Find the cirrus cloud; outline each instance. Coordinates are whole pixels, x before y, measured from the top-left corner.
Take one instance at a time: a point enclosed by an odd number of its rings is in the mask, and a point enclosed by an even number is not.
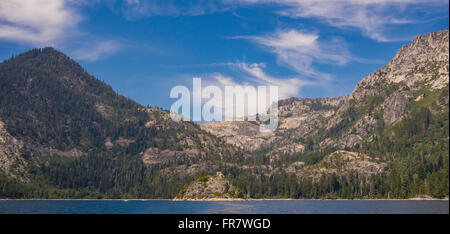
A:
[[[363,35],[380,42],[400,40],[405,40],[404,37],[397,38],[386,35],[389,30],[397,25],[420,23],[431,19],[437,15],[435,14],[431,17],[412,17],[412,12],[424,14],[428,12],[440,13],[442,15],[448,15],[448,0],[352,0],[239,0],[238,3],[242,5],[271,4],[275,4],[283,8],[276,12],[281,15],[292,18],[314,18],[336,27],[343,28],[355,28],[360,30]],[[236,1],[228,0],[224,1],[236,4]]]
[[[319,37],[318,34],[305,32],[293,29],[288,30],[280,30],[274,33],[261,36],[244,36],[232,37],[235,39],[244,39],[252,41],[263,46],[276,55],[280,63],[285,65],[302,75],[314,78],[329,80],[332,77],[328,74],[320,72],[313,68],[313,63],[322,63],[329,64],[344,65],[353,60],[359,61],[349,53],[345,41],[335,38],[329,41],[318,41]]]
[[[121,46],[120,44],[114,41],[110,40],[105,40],[107,41],[102,41],[95,43],[90,44],[84,47],[79,48],[73,51],[72,54],[77,58],[86,61],[96,61],[104,57],[112,54],[120,50]]]

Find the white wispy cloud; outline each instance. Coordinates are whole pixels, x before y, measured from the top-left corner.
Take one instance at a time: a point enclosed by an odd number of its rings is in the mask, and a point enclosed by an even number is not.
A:
[[[69,34],[70,30],[75,27],[82,18],[63,0],[0,0],[0,39],[31,44],[39,46],[54,44],[60,41]]]
[[[235,97],[225,95],[225,86],[231,86],[235,87],[240,86],[244,88],[251,86],[256,90],[258,86],[278,86],[278,100],[300,95],[301,89],[305,86],[315,84],[312,82],[303,80],[297,77],[273,77],[265,72],[266,67],[264,63],[229,62],[231,63],[220,63],[214,65],[223,66],[227,66],[233,68],[233,70],[237,71],[237,74],[231,76],[216,72],[211,74],[207,74],[202,77],[202,85],[203,89],[208,86],[214,86],[219,88],[222,92],[222,99],[203,99],[199,105],[207,103],[221,110],[220,114],[214,113],[215,119],[222,119],[239,118],[250,115],[248,113],[260,113],[264,112],[268,109],[270,104],[267,102],[265,108],[259,109],[257,105],[248,105],[248,96],[244,96],[244,100],[237,100],[233,101]],[[225,110],[226,108],[238,110],[239,109],[245,110],[241,115],[235,112],[233,116],[227,116]],[[186,76],[188,83],[192,79],[190,76]],[[201,96],[201,93],[193,93],[193,96],[197,95]],[[235,78],[239,76],[239,80]],[[201,90],[197,90],[197,92],[201,92]],[[195,102],[199,100],[192,100]]]
[[[118,9],[127,19],[138,19],[152,16],[171,15],[197,15],[210,14],[215,12],[232,11],[239,8],[255,5],[269,5],[280,15],[293,18],[313,18],[340,28],[355,28],[361,31],[363,35],[378,41],[383,42],[395,40],[405,40],[405,37],[398,37],[389,35],[388,31],[393,27],[400,25],[423,23],[431,18],[427,16],[430,12],[448,15],[448,0],[190,0],[182,1],[168,0],[164,1],[152,0],[102,0],[109,3],[111,8]],[[431,17],[436,17],[436,14],[431,14]],[[421,13],[414,16],[414,13]]]
[[[127,4],[131,5],[135,4],[139,4],[140,1],[138,0],[125,0]]]
[[[83,0],[14,0],[0,0],[0,40],[4,40],[17,43],[38,47],[52,46],[63,50],[81,60],[90,61],[96,61],[117,52],[121,47],[120,43],[111,39],[104,39],[99,36],[84,31],[79,28],[79,23],[84,19],[79,12],[79,8],[88,3]],[[86,42],[86,38],[90,38],[90,42]]]
[[[278,10],[278,14],[293,18],[315,18],[336,27],[343,28],[355,28],[360,30],[366,36],[380,42],[396,40],[403,40],[406,38],[401,38],[389,37],[386,32],[391,26],[418,23],[425,20],[424,18],[414,18],[412,13],[417,12],[440,11],[448,9],[448,0],[352,0],[240,0],[238,1],[224,0],[225,2],[244,5],[263,4],[276,4],[285,8]],[[419,5],[423,5],[423,7],[413,8]],[[443,13],[448,14],[448,11]]]
[[[121,45],[118,43],[114,41],[110,41],[106,40],[107,41],[101,41],[96,43],[92,43],[84,46],[73,51],[72,54],[75,58],[83,60],[92,62],[113,54],[121,49]]]
[[[221,11],[225,11],[230,9],[235,8],[234,4],[225,4],[220,0],[187,0],[183,1],[169,0],[162,1],[158,0],[104,0],[109,6],[111,8],[123,14],[125,18],[132,20],[140,19],[153,16],[170,16],[187,15],[191,16],[208,14]]]
[[[257,85],[276,86],[278,87],[278,91],[279,99],[283,99],[299,95],[302,87],[313,84],[313,82],[302,79],[298,77],[274,77],[269,75],[264,71],[264,67],[259,64],[255,63],[251,64],[245,63],[235,63],[234,65],[242,70],[252,77],[248,82],[253,81],[253,83]]]
[[[221,74],[223,73],[218,72],[208,75],[209,78],[213,78],[213,80],[208,79],[203,83],[206,85],[216,85],[220,87],[229,86],[261,86],[259,85],[268,86],[278,86],[279,90],[278,89],[279,98],[283,99],[294,96],[298,96],[304,86],[313,85],[317,83],[317,81],[307,80],[298,75],[297,76],[283,77],[275,77],[266,73],[267,68],[265,63],[230,62],[221,63],[199,64],[202,66],[219,66],[231,68],[232,70],[236,72],[234,76],[239,77],[239,81],[236,81],[232,76]]]
[[[355,60],[348,51],[345,41],[335,38],[329,41],[319,41],[319,36],[315,33],[309,33],[291,29],[289,30],[280,30],[274,33],[261,36],[246,36],[232,37],[236,39],[247,39],[263,46],[267,48],[276,55],[280,63],[286,65],[300,74],[306,76],[321,79],[329,80],[332,77],[328,74],[320,72],[313,68],[313,63],[320,63],[341,65],[345,65],[350,61]]]
[[[238,62],[234,63],[230,62],[231,63],[223,63],[226,65],[231,67],[236,68],[245,75],[240,75],[240,82],[236,82],[232,77],[224,75],[220,73],[215,73],[211,76],[218,82],[219,86],[237,86],[235,85],[246,86],[251,85],[256,87],[261,85],[266,86],[278,86],[279,90],[278,89],[279,98],[284,99],[290,97],[299,95],[302,87],[309,85],[312,85],[316,82],[312,81],[308,81],[304,80],[299,77],[275,77],[267,74],[265,70],[266,68],[264,63],[252,63]]]

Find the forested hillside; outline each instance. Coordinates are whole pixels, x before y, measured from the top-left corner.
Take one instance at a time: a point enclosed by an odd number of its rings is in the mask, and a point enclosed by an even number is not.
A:
[[[110,86],[90,75],[77,63],[65,55],[51,48],[35,49],[2,62],[0,66],[0,111],[1,131],[4,135],[0,143],[1,169],[1,196],[14,197],[79,197],[90,196],[113,197],[129,196],[150,197],[170,197],[176,194],[182,185],[203,171],[212,172],[216,167],[214,162],[239,157],[242,153],[213,136],[203,131],[192,122],[175,122],[170,119],[168,112],[157,108],[145,107],[114,92]],[[177,172],[171,173],[170,166],[183,165],[190,170],[189,174]]]
[[[227,121],[202,124],[203,129],[225,139],[228,143],[243,147],[251,151],[256,155],[253,161],[254,168],[232,172],[236,182],[251,195],[257,197],[295,197],[309,198],[313,197],[348,198],[405,198],[426,195],[443,198],[448,195],[448,171],[449,127],[448,123],[449,89],[449,29],[416,37],[411,44],[403,46],[389,63],[360,81],[351,94],[341,97],[309,99],[305,98],[291,98],[279,101],[279,127],[274,133],[249,135],[245,137],[240,133],[247,129],[258,128],[258,125]],[[252,175],[256,173],[262,174],[256,179]]]
[[[219,173],[222,182],[233,189],[233,196],[253,198],[410,198],[419,196],[448,197],[449,189],[449,31],[448,29],[417,37],[412,43],[401,48],[391,62],[363,79],[351,94],[341,97],[311,99],[293,98],[279,101],[280,124],[278,130],[268,135],[257,132],[258,125],[252,122],[217,122],[198,125],[192,122],[173,122],[166,111],[158,108],[146,107],[118,94],[108,85],[89,74],[73,60],[52,48],[35,49],[11,58],[0,63],[0,198],[173,198],[181,192],[189,190],[188,185]],[[201,191],[203,197],[215,197]]]

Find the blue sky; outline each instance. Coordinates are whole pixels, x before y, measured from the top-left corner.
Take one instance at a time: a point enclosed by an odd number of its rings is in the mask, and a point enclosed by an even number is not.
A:
[[[364,1],[346,0],[337,1],[255,0],[180,1],[108,0],[1,0],[0,5],[0,61],[36,47],[52,46],[78,61],[87,71],[109,84],[118,92],[145,105],[157,106],[169,109],[174,100],[169,98],[170,90],[174,85],[184,85],[191,87],[192,77],[201,77],[206,84],[280,84],[280,97],[324,97],[345,95],[351,92],[360,80],[388,62],[402,45],[409,43],[417,35],[448,28],[449,19],[448,0],[405,0],[401,1],[369,0]]]

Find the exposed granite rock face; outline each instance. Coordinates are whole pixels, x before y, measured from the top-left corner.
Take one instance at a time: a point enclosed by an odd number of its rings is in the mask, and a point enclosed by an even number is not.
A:
[[[383,118],[386,125],[391,125],[397,123],[402,117],[407,104],[407,99],[405,96],[398,93],[395,93],[387,98],[383,104],[384,106]]]
[[[144,108],[141,110],[147,112],[149,117],[149,121],[145,123],[145,127],[149,128],[153,126],[163,126],[160,124],[164,123],[171,122],[170,114],[168,112],[161,110],[157,108]]]
[[[305,151],[305,147],[303,144],[297,143],[293,143],[283,146],[279,147],[274,149],[268,153],[266,154],[271,156],[271,158],[275,158],[281,155],[285,154],[290,155],[298,153],[302,153]]]
[[[361,114],[360,119],[367,119],[375,114],[375,112],[383,112],[384,123],[388,126],[397,123],[405,115],[404,111],[409,100],[417,90],[425,88],[431,91],[445,87],[449,81],[449,30],[447,29],[441,31],[419,36],[413,40],[411,44],[403,46],[397,53],[395,57],[385,66],[366,77],[358,83],[354,90],[346,99],[346,103],[339,108],[337,112],[328,122],[327,128],[330,129],[341,124],[344,120],[341,116],[351,108],[357,108],[363,106],[371,98],[377,97],[384,101],[375,105],[372,109],[366,108],[366,112]],[[356,134],[361,139],[377,126],[374,121],[360,121],[356,120],[352,127],[358,133]],[[349,132],[345,132],[341,137],[333,140],[326,145],[340,148],[351,147],[355,144],[354,140],[349,141]]]
[[[239,149],[236,149],[233,145],[227,144],[225,141],[203,131],[192,123],[183,121],[177,122],[172,120],[169,113],[156,108],[143,108],[143,111],[147,112],[150,120],[144,124],[148,128],[152,127],[161,132],[176,132],[174,137],[170,139],[155,136],[152,140],[156,142],[164,142],[170,140],[171,144],[177,144],[177,147],[168,149],[162,149],[155,147],[149,147],[140,153],[143,163],[148,166],[152,166],[158,164],[163,164],[170,161],[195,159],[196,163],[188,168],[186,172],[180,167],[176,170],[172,171],[168,170],[163,170],[168,174],[176,173],[183,177],[183,174],[198,175],[199,172],[204,171],[204,165],[210,165],[206,162],[198,163],[197,160],[206,159],[208,156],[215,155],[220,157],[233,155],[237,153]],[[109,141],[105,141],[105,146],[111,148],[117,145],[124,147],[133,142],[127,139],[121,138],[113,142]],[[184,134],[179,131],[184,130],[192,134]]]
[[[201,163],[197,163],[186,165],[181,165],[174,167],[170,167],[163,169],[163,173],[167,175],[177,175],[179,179],[180,178],[182,179],[189,178],[194,178],[203,172],[210,174],[212,174],[218,170],[219,169],[219,165],[213,163],[207,162],[199,162]]]
[[[200,125],[202,129],[207,131],[216,136],[223,138],[227,143],[243,148],[250,150],[256,150],[262,148],[266,145],[270,144],[275,136],[274,133],[260,133],[258,125],[247,121],[222,121],[218,122],[213,122],[205,123]]]
[[[215,199],[234,198],[238,197],[235,188],[231,184],[224,176],[222,173],[218,172],[213,176],[202,176],[197,179],[188,186],[185,191],[181,192],[179,199]]]
[[[41,153],[49,155],[57,155],[63,157],[79,157],[84,156],[87,154],[81,151],[76,148],[66,151],[62,151],[57,149],[51,148],[44,148],[38,151]]]
[[[449,81],[449,29],[420,36],[413,40],[411,44],[403,46],[389,63],[363,79],[359,82],[351,94],[343,97],[309,99],[305,98],[291,98],[279,101],[279,127],[273,134],[261,135],[258,131],[258,126],[254,124],[245,122],[217,122],[202,124],[202,128],[217,136],[226,138],[227,142],[251,150],[257,150],[270,149],[267,154],[272,157],[278,153],[294,154],[299,152],[288,150],[290,145],[303,142],[309,137],[315,136],[321,130],[326,132],[319,146],[341,149],[354,146],[381,124],[375,117],[383,118],[385,126],[393,125],[400,121],[405,114],[405,109],[414,92],[420,89],[436,90],[447,86]]]
[[[23,177],[24,169],[27,163],[26,162],[21,155],[21,150],[23,149],[24,143],[10,135],[6,130],[5,124],[0,120],[0,171],[4,172],[6,175],[19,180],[20,181],[26,181],[25,177]]]
[[[274,132],[260,132],[258,124],[245,121],[228,121],[212,122],[201,124],[201,128],[217,136],[225,139],[229,143],[251,151],[269,149],[267,155],[273,157],[279,154],[290,154],[304,152],[304,145],[296,141],[316,132],[319,128],[325,126],[326,122],[325,119],[333,115],[338,107],[344,103],[344,98],[340,97],[334,97],[332,98],[320,98],[316,99],[300,98],[291,98],[279,101],[279,124],[278,129]]]
[[[352,147],[354,146],[362,140],[362,138],[360,135],[354,134],[350,134],[342,137],[336,142],[331,141],[335,144],[331,144],[332,147],[336,147],[337,148],[342,149],[346,147]]]
[[[340,150],[326,156],[320,163],[310,166],[306,166],[301,162],[294,162],[288,167],[288,171],[295,173],[299,177],[308,177],[314,180],[318,180],[321,176],[334,174],[338,176],[349,176],[351,172],[368,177],[372,175],[386,173],[388,173],[387,164],[376,159],[372,159],[366,155],[359,153]]]
[[[416,37],[411,44],[405,45],[399,50],[394,58],[385,66],[360,81],[352,93],[352,99],[360,100],[368,96],[372,96],[380,92],[383,84],[401,83],[411,89],[417,88],[420,83],[432,84],[432,88],[438,89],[443,87],[447,84],[449,80],[448,76],[449,72],[449,28],[438,32],[434,32]]]

